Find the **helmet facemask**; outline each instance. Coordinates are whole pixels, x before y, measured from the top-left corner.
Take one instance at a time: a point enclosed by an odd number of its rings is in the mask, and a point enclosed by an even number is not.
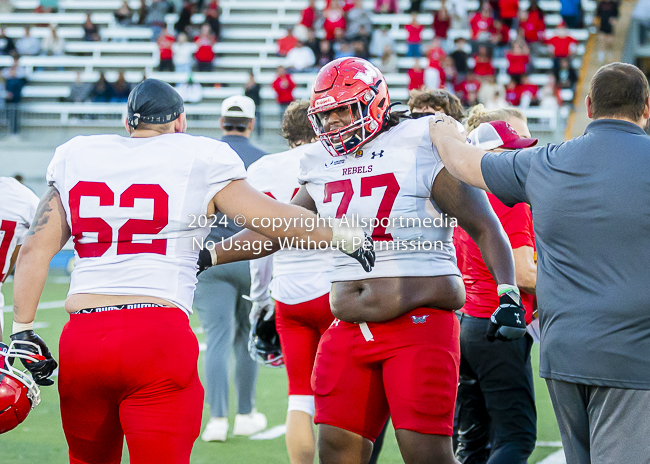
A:
[[[40,390],[28,372],[16,369],[13,365],[15,359],[22,359],[37,362],[41,361],[36,356],[40,355],[42,358],[41,350],[39,346],[34,343],[27,341],[20,341],[16,340],[11,342],[8,348],[4,349],[0,343],[0,355],[5,358],[0,360],[0,373],[14,378],[23,384],[27,389],[27,398],[30,400],[32,409],[40,403]],[[32,350],[24,349],[28,346],[34,348],[38,351],[38,355],[36,355]]]

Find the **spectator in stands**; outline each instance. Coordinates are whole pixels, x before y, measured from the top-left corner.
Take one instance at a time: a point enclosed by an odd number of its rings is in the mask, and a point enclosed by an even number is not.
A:
[[[19,39],[16,43],[16,48],[19,55],[24,56],[34,56],[40,54],[42,46],[40,39],[31,35],[31,27],[24,27],[24,36]]]
[[[22,91],[27,82],[25,77],[18,75],[17,68],[12,66],[9,70],[9,72],[5,82],[5,100],[10,133],[15,135],[19,133],[20,129],[20,104],[22,97]]]
[[[389,73],[396,73],[398,70],[398,60],[397,55],[390,45],[386,45],[385,49],[378,67],[384,74]]]
[[[527,44],[533,49],[533,53],[537,55],[540,51],[539,46],[544,40],[545,24],[543,19],[540,20],[537,14],[529,13],[522,11],[520,14],[520,22],[519,27],[520,31],[523,31],[523,36]]]
[[[148,7],[146,1],[147,0],[140,0],[140,5],[138,11],[138,17],[137,24],[140,25],[145,25],[146,15],[147,15]]]
[[[530,106],[539,106],[538,90],[539,90],[537,85],[531,83],[528,76],[524,75],[521,80],[521,83],[516,86],[516,91],[519,97],[519,106],[526,108]]]
[[[442,43],[440,38],[434,37],[429,45],[426,50],[426,57],[428,58],[430,67],[440,66],[444,61],[446,57],[446,53],[442,47]]]
[[[613,61],[613,50],[614,28],[619,15],[618,1],[614,0],[599,0],[597,8],[596,15],[599,19],[598,40],[599,48],[598,55],[598,59],[601,64],[604,60]]]
[[[190,29],[191,21],[192,16],[196,10],[196,5],[193,1],[188,1],[184,3],[180,13],[178,21],[175,23],[174,28],[177,34],[185,33],[187,37],[191,36],[189,29]]]
[[[335,33],[336,29],[346,29],[346,22],[343,10],[338,1],[339,0],[333,0],[328,8],[323,11],[323,24],[322,28],[325,32],[325,40],[333,40],[335,37]]]
[[[450,91],[453,92],[454,87],[456,82],[458,82],[458,74],[454,62],[452,58],[448,56],[445,59],[442,65],[442,69],[445,77],[445,82],[444,87]]]
[[[78,103],[88,101],[91,92],[93,87],[91,83],[83,82],[81,72],[77,70],[75,81],[70,88],[70,94],[67,100],[71,102]]]
[[[221,8],[219,5],[217,0],[212,0],[205,9],[204,14],[205,18],[205,22],[209,24],[214,35],[217,41],[220,40],[221,25],[220,22]]]
[[[409,8],[404,12],[408,13],[421,13],[422,7],[422,0],[410,0],[410,4]]]
[[[280,120],[284,116],[284,112],[291,102],[294,100],[293,91],[296,86],[291,77],[283,66],[279,66],[277,69],[276,79],[273,81],[272,86],[277,96],[276,100],[280,107]]]
[[[45,36],[43,40],[41,53],[45,55],[52,56],[58,56],[63,55],[64,51],[65,44],[63,39],[58,36],[57,29],[56,25],[51,25],[49,29],[49,34]]]
[[[569,35],[568,34],[564,23],[562,21],[556,29],[556,34],[545,41],[551,48],[554,59],[553,71],[556,76],[559,69],[559,63],[562,58],[569,58],[569,63],[577,48],[578,42],[577,40]]]
[[[320,47],[317,62],[317,66],[321,67],[325,65],[334,59],[334,51],[331,45],[331,41],[323,40],[320,43]]]
[[[116,21],[118,25],[123,26],[128,26],[132,24],[132,20],[134,12],[129,5],[128,0],[124,0],[121,6],[114,12],[114,16]]]
[[[507,103],[512,106],[518,106],[520,102],[519,98],[520,96],[517,90],[517,84],[512,79],[506,86],[505,93],[504,97]]]
[[[409,79],[409,82],[407,88],[410,91],[415,89],[419,89],[424,87],[424,70],[422,66],[421,59],[417,58],[413,60],[413,67],[407,71],[407,75]]]
[[[35,11],[35,12],[40,13],[54,13],[58,12],[58,0],[40,0],[39,5]]]
[[[82,40],[89,41],[100,41],[99,30],[97,25],[92,22],[91,14],[89,11],[86,15],[86,19],[83,25],[84,36]]]
[[[385,25],[378,29],[375,29],[372,35],[369,50],[371,56],[376,57],[381,57],[386,45],[390,45],[395,50],[395,42],[390,33],[390,26]]]
[[[165,17],[170,10],[170,6],[167,0],[153,0],[147,9],[144,24],[152,29],[152,40],[156,41],[159,35],[166,26]]]
[[[576,71],[572,67],[569,58],[562,58],[559,62],[559,68],[557,72],[554,76],[556,81],[556,86],[560,89],[568,89],[575,90],[575,86],[578,79]]]
[[[471,96],[474,95],[474,98],[478,98],[476,96],[480,90],[481,86],[481,81],[477,79],[476,75],[471,71],[470,71],[465,79],[458,84],[454,90],[460,99],[464,106],[468,106],[467,102],[469,101]]]
[[[193,81],[191,74],[186,82],[182,82],[177,85],[176,88],[177,91],[182,98],[185,103],[200,103],[203,97],[203,90],[202,85],[198,83]]]
[[[454,62],[455,67],[459,77],[462,81],[464,79],[469,70],[468,59],[469,59],[469,55],[468,51],[471,49],[464,38],[459,37],[454,40],[455,49],[450,55]]]
[[[527,67],[530,60],[530,54],[527,45],[521,41],[515,41],[510,52],[506,53],[506,58],[508,62],[507,73],[515,82],[517,84],[519,84],[523,75],[527,73]]]
[[[499,12],[499,19],[510,28],[512,28],[514,21],[517,17],[519,10],[519,0],[498,0]]]
[[[281,57],[286,57],[290,50],[291,50],[296,46],[298,42],[298,38],[293,35],[293,28],[288,28],[285,36],[282,37],[277,40],[277,55]]]
[[[422,56],[421,44],[422,42],[421,35],[423,30],[423,26],[418,22],[417,13],[412,13],[411,18],[411,22],[405,26],[405,28],[407,35],[406,44],[407,42],[407,52],[406,56],[418,58]]]
[[[555,114],[559,106],[562,102],[560,95],[559,89],[557,89],[555,84],[555,80],[553,76],[549,76],[549,80],[540,90],[539,94],[540,104],[540,108],[548,110],[551,114]]]
[[[197,71],[202,72],[211,72],[213,69],[213,61],[215,57],[213,47],[216,41],[209,24],[202,24],[200,35],[196,37],[195,42],[197,48],[195,56],[197,63]]]
[[[301,11],[301,18],[299,24],[309,30],[313,30],[315,24],[319,17],[319,13],[316,7],[316,0],[309,0],[309,3],[307,7]]]
[[[361,27],[366,31],[366,36],[372,29],[372,19],[369,11],[363,8],[363,0],[355,0],[353,5],[354,7],[347,12],[347,26],[346,35],[347,39],[351,41],[360,35]]]
[[[583,9],[582,11],[581,0],[561,0],[561,6],[560,13],[565,23],[569,29],[578,29],[583,28],[584,24]]]
[[[353,55],[365,59],[369,59],[370,34],[368,30],[362,25],[357,36],[352,38],[350,44],[352,48]]]
[[[487,103],[493,103],[497,100],[496,94],[499,94],[502,99],[505,93],[505,89],[503,85],[499,84],[498,83],[495,75],[490,75],[485,78],[482,82],[481,86],[477,94],[479,102],[483,104],[487,107]]]
[[[434,36],[447,41],[448,35],[448,31],[451,26],[451,16],[446,6],[446,0],[442,0],[441,4],[440,9],[435,12],[433,16],[433,22],[432,27],[434,32]]]
[[[94,84],[90,94],[90,97],[93,102],[101,102],[105,103],[110,102],[113,97],[114,93],[112,85],[108,82],[103,72],[101,72],[98,81]]]
[[[112,85],[113,89],[113,95],[110,101],[113,102],[127,102],[131,89],[131,85],[127,82],[125,78],[124,71],[119,71],[117,79]]]
[[[489,3],[483,2],[480,9],[470,18],[471,40],[475,42],[486,42],[490,40],[490,35],[493,28],[492,8],[491,8]]]
[[[374,9],[375,13],[386,14],[394,14],[398,12],[398,4],[397,0],[375,0],[375,7]]]
[[[289,51],[286,57],[285,66],[289,72],[301,72],[308,71],[316,64],[316,59],[312,50],[302,42],[298,41],[297,45]]]
[[[8,67],[2,70],[2,76],[7,80],[13,73],[17,77],[21,78],[27,75],[25,67],[20,65],[20,55],[13,55],[13,62],[11,67]]]
[[[172,34],[168,32],[166,26],[161,31],[156,41],[159,48],[159,58],[160,56],[158,71],[163,72],[173,72],[175,69],[173,59],[173,45],[175,41],[175,38]]]
[[[255,104],[255,129],[257,136],[258,140],[262,138],[262,113],[261,109],[262,101],[260,93],[261,89],[261,85],[256,82],[254,74],[251,70],[249,73],[249,79],[245,85],[244,90],[244,95],[252,100]]]
[[[14,40],[6,35],[6,31],[5,27],[0,27],[0,55],[16,55],[16,46]]]
[[[335,56],[334,54],[335,59],[355,56],[351,46],[348,42],[344,41],[339,44],[338,43],[338,47],[335,51]],[[336,42],[335,45],[337,45]]]
[[[436,62],[434,66],[429,65],[424,72],[424,84],[426,88],[433,89],[440,89],[445,87],[446,77],[442,68],[440,64]]]
[[[477,53],[474,57],[475,64],[474,69],[474,73],[480,78],[487,76],[491,76],[495,75],[495,70],[492,64],[492,57],[489,49],[487,45],[479,45]]]
[[[542,23],[542,29],[546,28],[545,27],[545,13],[539,5],[538,0],[530,0],[529,5],[527,12],[528,12],[528,17],[532,20],[538,21]]]
[[[196,44],[189,42],[187,36],[184,32],[180,32],[177,37],[175,42],[172,45],[172,55],[173,65],[176,72],[190,73],[192,70],[193,57],[197,49]]]
[[[492,56],[500,58],[504,57],[507,50],[510,39],[509,36],[510,32],[510,28],[504,23],[500,19],[495,19],[493,26],[493,31],[491,32],[490,43],[492,47]]]

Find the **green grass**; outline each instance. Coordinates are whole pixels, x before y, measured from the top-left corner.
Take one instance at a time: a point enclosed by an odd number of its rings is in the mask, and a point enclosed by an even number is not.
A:
[[[67,447],[61,425],[58,397],[55,387],[41,388],[43,402],[32,411],[26,421],[16,429],[0,436],[1,463],[6,464],[67,464]],[[191,459],[192,464],[237,463],[289,463],[283,437],[264,441],[252,441],[247,438],[230,436],[226,443],[205,443],[197,439]],[[267,415],[270,427],[284,423],[287,405],[287,383],[284,369],[259,368],[257,395],[257,409]],[[559,441],[559,433],[546,387],[542,380],[536,375],[536,391],[538,411],[538,441]],[[38,310],[37,323],[47,323],[47,327],[37,329],[38,333],[48,342],[54,356],[58,357],[57,340],[68,317],[62,308]],[[379,462],[383,464],[403,463],[391,428],[388,433]],[[54,279],[47,284],[41,302],[64,300],[69,286]],[[536,463],[558,448],[538,447],[528,463]],[[8,282],[3,288],[7,306],[12,304],[12,284]],[[10,314],[5,314],[5,337],[9,334],[11,318]],[[536,373],[539,353],[537,344],[533,352],[533,365]],[[234,418],[234,400],[231,387],[231,429]],[[191,318],[191,327],[200,328],[198,318],[194,314]],[[206,404],[203,416],[203,426],[207,422],[209,412]],[[128,463],[128,454],[125,447],[123,463]],[[203,381],[203,367],[201,358],[200,373]],[[199,341],[203,342],[203,334],[198,334]]]

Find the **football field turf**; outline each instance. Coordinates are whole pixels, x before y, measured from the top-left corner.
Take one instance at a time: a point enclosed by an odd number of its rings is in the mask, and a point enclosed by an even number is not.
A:
[[[55,387],[42,387],[42,403],[31,412],[25,422],[12,431],[0,436],[0,464],[63,464],[67,462],[67,447],[61,425],[57,392]],[[269,440],[251,440],[245,437],[229,436],[226,443],[204,443],[199,439],[195,444],[191,460],[192,464],[225,463],[230,464],[289,463],[283,435]],[[35,323],[36,332],[47,342],[54,356],[58,358],[58,338],[68,317],[62,307],[68,288],[67,278],[63,276],[51,276],[45,288]],[[282,425],[286,417],[287,398],[286,393],[287,383],[284,369],[274,369],[260,366],[257,389],[257,409],[267,415],[269,428]],[[538,441],[543,442],[557,442],[560,438],[546,386],[537,374],[539,346],[533,347],[533,362],[538,412]],[[379,462],[383,464],[402,463],[392,428],[388,432]],[[538,446],[528,463],[536,463],[559,448],[551,446]],[[197,334],[200,343],[204,341],[198,317],[192,314],[191,325]],[[7,306],[12,304],[12,284],[8,282],[2,287]],[[5,338],[9,335],[11,324],[11,313],[5,313]],[[235,400],[231,389],[230,420],[231,428],[234,420]],[[209,412],[206,404],[203,415],[203,426],[208,421]],[[122,463],[128,463],[128,454],[125,447]],[[202,358],[200,364],[201,381],[204,380]],[[169,350],[175,349],[174,340],[169,340]]]

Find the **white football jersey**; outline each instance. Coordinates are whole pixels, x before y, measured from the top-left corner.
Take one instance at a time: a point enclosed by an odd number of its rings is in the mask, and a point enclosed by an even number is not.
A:
[[[13,178],[5,177],[0,177],[0,288],[10,269],[9,269],[11,258],[17,246],[23,244],[38,207],[39,199],[31,190]],[[0,292],[0,309],[4,304],[4,297]]]
[[[115,135],[79,136],[58,147],[47,171],[47,181],[58,189],[72,233],[76,257],[69,294],[86,293],[117,295],[140,295],[158,297],[170,301],[189,314],[195,290],[198,252],[209,231],[210,221],[201,220],[212,198],[231,181],[246,178],[244,165],[240,158],[227,144],[208,138],[177,133],[145,138],[132,138]]]
[[[328,293],[331,287],[331,280],[334,264],[334,250],[309,250],[297,249],[281,250],[273,254],[273,264],[272,279],[269,286],[273,298],[286,304],[297,304],[317,298]],[[320,145],[320,141],[314,144],[305,145],[280,153],[262,157],[248,168],[248,182],[255,188],[281,202],[288,203],[299,190],[298,176],[300,167],[300,160],[304,153],[315,145]],[[259,266],[263,265],[264,260],[252,260],[251,265],[252,280],[251,297],[256,298],[265,293],[265,285],[264,278],[260,274]]]
[[[429,117],[405,121],[363,146],[361,151],[353,155],[333,157],[322,147],[315,145],[302,157],[299,181],[305,184],[322,217],[345,217],[350,225],[360,225],[375,239],[376,264],[372,272],[366,273],[355,260],[341,253],[335,254],[335,266],[333,281],[342,281],[384,277],[459,275],[452,239],[454,219],[442,214],[432,200],[430,193],[434,180],[443,167],[440,157],[429,136]]]

